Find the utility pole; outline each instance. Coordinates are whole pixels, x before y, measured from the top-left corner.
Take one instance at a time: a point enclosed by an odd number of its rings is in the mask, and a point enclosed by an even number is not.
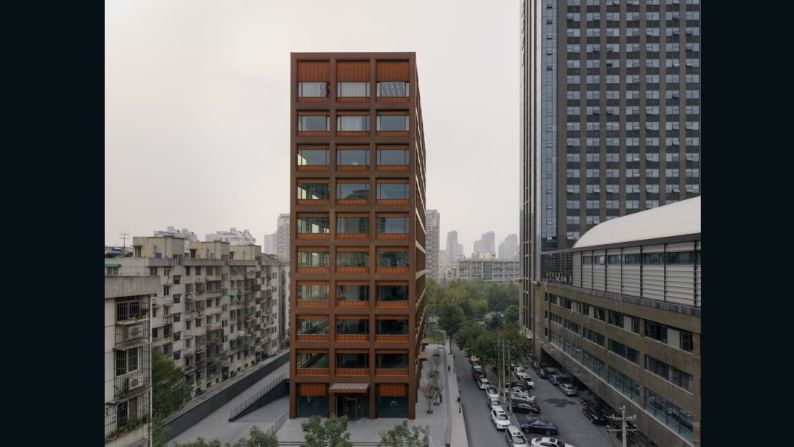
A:
[[[509,390],[507,395],[508,415],[509,420],[512,416],[512,404],[511,406],[512,398]],[[508,343],[507,348],[507,360],[508,368],[512,367],[511,366],[510,357],[510,346]],[[512,373],[510,369],[508,369],[507,373],[510,380],[508,380],[508,389],[510,390],[511,388],[509,384],[512,382]]]
[[[620,409],[621,411],[621,417],[609,416],[610,419],[617,420],[621,421],[621,429],[608,429],[608,431],[613,432],[621,431],[622,447],[627,447],[627,432],[631,431],[632,432],[637,431],[637,429],[627,429],[627,421],[633,421],[637,419],[636,415],[630,416],[626,416],[626,412],[625,405],[621,405]]]
[[[121,233],[121,237],[123,242],[123,246],[122,250],[121,257],[125,257],[126,253],[126,238],[130,235],[127,233]]]

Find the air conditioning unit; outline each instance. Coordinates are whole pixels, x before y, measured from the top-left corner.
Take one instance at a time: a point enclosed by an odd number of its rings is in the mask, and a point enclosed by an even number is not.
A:
[[[132,376],[134,377],[129,377],[127,380],[127,390],[131,390],[139,388],[143,386],[143,378],[140,376]]]
[[[128,329],[127,339],[133,339],[141,337],[144,335],[144,329],[143,325],[134,325],[136,326],[130,326]]]

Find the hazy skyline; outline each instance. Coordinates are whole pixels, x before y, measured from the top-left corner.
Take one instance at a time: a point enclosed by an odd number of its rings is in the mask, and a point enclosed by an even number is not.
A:
[[[303,1],[285,2],[242,0],[220,2],[175,0],[163,1],[118,0],[106,2],[106,71],[105,242],[120,246],[120,232],[143,237],[170,226],[189,229],[203,239],[203,235],[232,227],[250,230],[262,246],[264,234],[275,232],[278,213],[289,213],[289,53],[307,51],[416,51],[427,152],[427,209],[437,209],[441,215],[440,235],[457,229],[459,242],[468,248],[486,231],[495,231],[497,241],[519,230],[520,50],[520,5],[518,1],[483,2],[440,0],[428,2],[410,0],[399,4],[365,1]]]

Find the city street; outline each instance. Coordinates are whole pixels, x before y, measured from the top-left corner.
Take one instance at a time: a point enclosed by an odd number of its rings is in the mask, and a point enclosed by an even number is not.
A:
[[[550,420],[559,427],[559,438],[577,447],[618,447],[621,443],[603,427],[591,424],[582,413],[582,406],[577,396],[568,397],[546,380],[538,377],[533,371],[529,371],[535,383],[535,395],[542,412],[541,416]],[[471,374],[471,367],[464,353],[455,344],[453,348],[463,408],[466,413],[466,421],[471,439],[471,445],[482,446],[506,445],[503,432],[496,429],[490,419],[485,393],[476,386]],[[527,418],[527,414],[519,413],[516,418],[522,422]],[[528,440],[541,434],[527,434]]]

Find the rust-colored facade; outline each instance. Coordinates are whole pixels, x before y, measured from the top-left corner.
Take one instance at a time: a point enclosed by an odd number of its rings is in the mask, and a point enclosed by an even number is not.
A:
[[[415,53],[291,53],[291,193],[290,364],[290,417],[345,415],[352,417],[415,417],[424,325],[425,291],[425,153]]]

